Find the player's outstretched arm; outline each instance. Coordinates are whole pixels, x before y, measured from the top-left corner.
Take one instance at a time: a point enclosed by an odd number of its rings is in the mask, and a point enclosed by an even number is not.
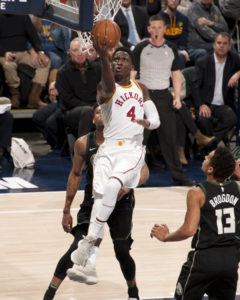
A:
[[[200,218],[200,209],[203,204],[205,200],[205,196],[201,188],[197,187],[198,188],[193,188],[189,190],[187,197],[187,211],[185,215],[185,219],[183,225],[178,228],[175,232],[170,233],[168,228],[166,224],[160,224],[162,225],[155,224],[152,229],[150,235],[152,238],[155,237],[163,242],[174,241],[179,241],[184,240],[192,236],[196,233],[199,224]]]
[[[82,171],[84,164],[85,161],[84,156],[86,151],[87,135],[86,135],[76,140],[74,147],[74,152],[73,165],[68,178],[67,186],[65,203],[63,211],[62,225],[64,230],[68,233],[71,231],[72,227],[72,217],[70,211],[71,205],[76,194],[82,177]]]
[[[105,100],[112,96],[113,93],[115,89],[115,81],[110,62],[109,45],[110,42],[108,41],[107,36],[106,37],[103,44],[101,43],[100,42],[99,38],[97,37],[94,43],[94,46],[101,59],[102,69],[101,81],[99,85],[98,84],[97,95],[97,100],[99,104],[104,104]]]

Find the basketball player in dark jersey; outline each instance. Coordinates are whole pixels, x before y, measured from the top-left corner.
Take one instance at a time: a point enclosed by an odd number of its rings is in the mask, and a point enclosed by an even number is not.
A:
[[[171,234],[166,224],[156,225],[152,228],[151,235],[164,242],[173,241],[180,241],[194,235],[192,242],[192,246],[193,250],[188,253],[187,261],[183,265],[177,282],[174,299],[179,300],[201,300],[206,292],[210,300],[234,300],[237,286],[240,240],[240,197],[239,182],[227,180],[233,174],[235,167],[235,161],[233,155],[227,147],[219,147],[206,156],[201,168],[207,176],[207,180],[202,182],[195,188],[190,189],[187,196],[187,210],[184,222],[182,226]]]
[[[93,122],[96,127],[96,131],[92,132],[78,139],[75,144],[73,166],[68,179],[65,204],[63,211],[62,225],[64,230],[74,236],[74,240],[67,252],[62,256],[57,265],[53,277],[47,290],[42,300],[49,300],[53,299],[58,288],[67,275],[67,269],[71,270],[73,264],[70,257],[71,254],[77,247],[78,242],[83,238],[83,235],[87,235],[93,203],[92,190],[92,184],[93,174],[92,163],[93,157],[97,151],[99,145],[103,143],[104,139],[103,134],[103,123],[101,118],[100,107],[96,105],[93,109]],[[111,237],[113,241],[116,258],[118,259],[123,275],[127,282],[129,299],[134,300],[139,300],[138,289],[136,285],[135,274],[135,263],[129,252],[131,245],[133,241],[131,237],[132,221],[132,216],[134,205],[134,194],[133,190],[126,189],[122,189],[119,194],[118,199],[120,199],[117,203],[114,211],[109,219],[108,223],[110,230]],[[80,209],[77,215],[77,225],[72,228],[72,217],[70,213],[71,204],[77,192],[82,176],[82,169],[85,162],[86,169],[86,182],[83,201]],[[91,284],[97,283],[95,268],[95,262],[98,248],[100,241],[95,244],[94,250],[85,268],[85,271],[79,272],[81,276],[75,281]],[[147,166],[144,165],[141,175],[140,184],[146,181],[149,175]]]

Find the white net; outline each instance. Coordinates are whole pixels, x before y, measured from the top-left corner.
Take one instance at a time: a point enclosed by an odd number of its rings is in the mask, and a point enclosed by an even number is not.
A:
[[[122,3],[122,0],[94,0],[94,14],[93,25],[98,21],[104,19],[112,19],[112,21],[120,8]],[[81,47],[80,51],[88,51],[91,46],[92,48],[91,32],[87,32],[77,31],[79,38],[81,42]]]
[[[116,14],[120,8],[121,6],[122,0],[94,0],[94,23],[102,19],[111,19],[113,20]]]

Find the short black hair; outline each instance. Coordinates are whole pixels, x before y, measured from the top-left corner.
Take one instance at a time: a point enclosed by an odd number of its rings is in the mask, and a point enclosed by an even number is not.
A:
[[[116,54],[116,53],[120,51],[128,53],[129,57],[130,56],[132,64],[134,64],[134,56],[132,52],[128,47],[123,46],[118,48],[114,51],[114,52],[112,56],[113,59],[114,57]]]
[[[227,32],[221,32],[217,33],[215,40],[216,43],[216,41],[219,36],[226,37],[227,38],[229,43],[231,42],[231,38],[232,38],[230,34]]]
[[[214,178],[220,181],[223,181],[230,177],[233,173],[235,169],[235,161],[232,152],[226,147],[217,147],[214,154],[210,160],[210,166],[212,166],[214,170],[213,173]]]

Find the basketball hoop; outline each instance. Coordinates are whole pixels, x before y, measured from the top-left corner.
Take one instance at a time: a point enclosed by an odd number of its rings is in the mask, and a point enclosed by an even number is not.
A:
[[[93,25],[98,21],[104,19],[109,19],[113,20],[120,8],[122,3],[122,0],[94,0],[94,14]],[[90,46],[92,46],[91,31],[87,32],[77,31],[80,41],[81,44],[80,51],[87,51],[90,55],[89,50]]]

